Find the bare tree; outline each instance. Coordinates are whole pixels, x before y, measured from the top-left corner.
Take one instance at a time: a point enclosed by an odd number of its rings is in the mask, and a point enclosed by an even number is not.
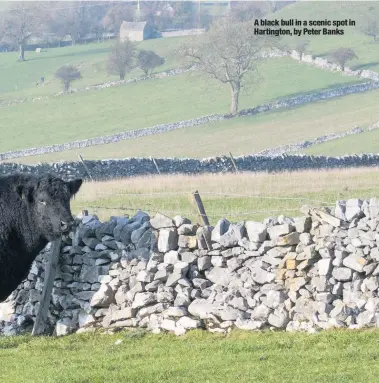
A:
[[[140,69],[147,75],[150,73],[152,73],[155,68],[164,64],[164,58],[161,57],[154,52],[152,51],[140,50],[137,56],[137,64]]]
[[[19,49],[19,61],[25,61],[25,46],[31,37],[37,37],[41,35],[42,31],[42,21],[44,14],[42,7],[39,7],[34,4],[28,5],[22,3],[14,6],[11,10],[4,12],[3,16],[0,20],[0,31],[2,39],[13,45],[17,45]]]
[[[55,74],[56,79],[60,79],[64,87],[64,91],[67,92],[69,89],[71,82],[82,78],[80,71],[74,66],[70,65],[66,65],[68,66],[63,66],[58,69]]]
[[[195,64],[203,72],[224,84],[228,84],[231,91],[231,114],[235,115],[238,111],[240,91],[244,84],[245,78],[247,73],[257,73],[256,63],[262,59],[261,51],[265,48],[272,44],[270,40],[254,34],[254,28],[251,22],[237,22],[230,18],[219,21],[213,24],[209,32],[200,37],[194,37],[191,43],[182,47],[180,52],[188,59],[191,64]]]
[[[345,68],[345,66],[347,62],[352,60],[354,59],[358,59],[358,57],[354,51],[352,49],[348,48],[340,48],[335,51],[333,51],[330,55],[332,60],[339,65],[340,65],[342,72]]]
[[[239,2],[241,3],[236,3],[231,9],[231,17],[232,17],[238,21],[247,21],[253,19],[258,19],[262,17],[263,13],[259,6],[254,3],[250,2]]]
[[[108,69],[111,74],[115,74],[119,75],[121,81],[125,78],[125,74],[130,71],[135,67],[135,62],[136,48],[134,44],[130,40],[126,40],[122,42],[118,40],[111,48],[108,59]]]
[[[82,2],[77,1],[75,2],[65,2],[65,7],[59,8],[52,13],[50,24],[50,31],[61,37],[68,35],[71,37],[72,45],[75,45],[78,40],[86,35],[90,31],[91,21],[91,17],[88,9],[82,5]]]
[[[109,9],[103,18],[101,22],[105,30],[111,31],[118,35],[119,33],[120,27],[123,21],[132,21],[134,17],[135,11],[135,6],[129,3],[117,3]]]
[[[300,60],[301,60],[303,55],[307,52],[310,41],[308,40],[301,40],[297,42],[295,46],[295,50],[300,54]]]

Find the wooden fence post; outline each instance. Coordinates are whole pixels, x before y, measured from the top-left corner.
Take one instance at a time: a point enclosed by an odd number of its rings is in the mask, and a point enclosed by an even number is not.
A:
[[[199,215],[201,218],[203,222],[204,226],[209,226],[209,221],[204,208],[199,192],[197,190],[191,194],[193,194],[193,197],[196,204]]]
[[[155,166],[158,173],[159,175],[160,173],[160,171],[158,166],[154,158],[150,157]]]
[[[239,172],[235,161],[233,156],[231,152],[229,152],[230,158],[233,165],[236,173],[237,173]]]
[[[85,163],[83,158],[80,153],[79,155],[78,153],[78,156],[84,167],[88,175],[91,180],[92,182],[93,180],[93,179],[86,164]]]
[[[47,314],[50,303],[53,285],[55,277],[61,248],[62,238],[60,238],[53,242],[52,243],[50,253],[50,258],[45,270],[44,286],[40,301],[40,304],[32,332],[32,336],[41,334],[45,330]]]

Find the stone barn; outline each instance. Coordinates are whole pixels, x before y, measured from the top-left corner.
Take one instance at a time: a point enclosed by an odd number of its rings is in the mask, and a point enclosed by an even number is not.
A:
[[[123,41],[128,38],[131,41],[142,41],[148,39],[152,37],[152,28],[145,22],[131,22],[123,21],[120,28],[120,40]]]

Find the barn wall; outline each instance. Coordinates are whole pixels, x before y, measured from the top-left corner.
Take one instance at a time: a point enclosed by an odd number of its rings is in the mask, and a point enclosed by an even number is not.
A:
[[[151,218],[142,211],[132,218],[116,218],[101,224],[94,215],[78,219],[78,226],[63,242],[58,273],[54,283],[53,295],[48,316],[48,331],[62,335],[76,331],[92,331],[97,328],[110,329],[143,327],[154,332],[170,331],[180,335],[191,329],[200,327],[210,331],[224,333],[235,327],[247,330],[270,328],[292,331],[303,330],[311,332],[334,327],[358,328],[377,325],[379,318],[379,225],[379,202],[375,199],[365,201],[357,200],[340,201],[327,213],[305,207],[302,217],[290,218],[282,216],[258,222],[248,221],[235,224],[223,219],[214,227],[200,227],[179,216],[171,218],[158,214]],[[30,329],[38,308],[48,254],[47,248],[34,264],[28,277],[12,295],[8,301],[0,305],[1,331],[9,335]]]

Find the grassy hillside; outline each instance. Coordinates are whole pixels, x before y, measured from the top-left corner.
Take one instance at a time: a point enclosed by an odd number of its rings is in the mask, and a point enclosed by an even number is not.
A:
[[[109,49],[113,42],[112,40],[106,42],[47,49],[46,52],[39,53],[27,51],[25,54],[26,62],[17,62],[17,52],[0,53],[0,99],[33,97],[42,95],[55,94],[62,89],[60,82],[54,78],[54,73],[60,66],[71,64],[76,66],[80,69],[83,79],[73,83],[73,88],[79,88],[108,81],[118,80],[118,76],[107,74],[107,60]],[[142,49],[153,50],[166,59],[166,63],[156,70],[161,71],[176,68],[181,66],[175,54],[175,50],[184,42],[186,38],[170,38],[144,41],[136,44]],[[137,69],[127,74],[126,78],[139,76],[144,73]],[[45,76],[45,86],[36,87],[36,83],[41,76]]]
[[[130,140],[121,141],[115,144],[103,145],[39,156],[28,157],[12,160],[18,162],[27,163],[50,162],[62,160],[77,160],[79,152],[87,159],[138,157],[151,156],[158,157],[195,157],[200,158],[225,154],[230,151],[235,155],[252,154],[262,150],[272,148],[280,145],[294,143],[333,132],[344,132],[356,126],[366,127],[379,120],[379,111],[377,107],[379,99],[379,90],[367,93],[352,95],[327,101],[322,101],[291,109],[281,110],[259,114],[255,116],[239,118],[179,130],[157,135]],[[365,141],[362,141],[359,152],[365,152]],[[358,142],[364,137],[360,135],[351,139]],[[376,145],[376,142],[371,142],[369,148]]]
[[[349,330],[327,331],[317,334],[265,332],[257,333],[234,331],[227,337],[215,334],[204,333],[198,330],[181,337],[166,334],[153,335],[142,332],[123,332],[112,335],[89,334],[85,335],[73,335],[63,338],[31,337],[27,336],[19,337],[0,338],[0,356],[2,363],[1,382],[24,383],[82,383],[86,382],[97,383],[119,382],[142,383],[192,383],[199,382],[220,383],[244,382],[271,383],[318,383],[322,382],[345,383],[375,383],[379,372],[377,343],[379,338],[378,330],[353,331]],[[121,340],[121,344],[115,345],[116,340]]]
[[[323,155],[334,156],[350,154],[365,153],[379,153],[379,131],[377,130],[363,133],[358,135],[354,135],[335,140],[311,147],[304,151],[305,153],[317,155]]]
[[[154,80],[97,91],[73,94],[1,109],[0,131],[2,135],[0,152],[17,149],[60,143],[186,119],[212,113],[227,113],[229,109],[229,89],[196,73],[187,74],[159,80]],[[148,153],[155,156],[205,156],[221,154],[225,151],[225,142],[235,155],[250,153],[271,147],[314,137],[326,133],[346,130],[357,124],[369,124],[378,119],[375,105],[378,97],[377,91],[281,112],[270,113],[250,118],[230,121],[112,145],[100,146],[83,150],[85,158],[123,157],[131,155],[144,156]],[[25,63],[18,63],[16,52],[0,53],[0,98],[21,98],[55,94],[60,91],[61,85],[54,77],[54,73],[62,64],[76,64],[80,69],[84,78],[72,84],[77,88],[118,78],[107,74],[106,63],[110,42],[61,48],[54,48],[40,54],[27,51]],[[260,83],[250,82],[247,92],[241,96],[240,108],[250,107],[281,98],[352,83],[359,80],[298,63],[288,58],[270,59],[259,67],[261,78]],[[342,45],[352,47],[357,51],[359,59],[352,67],[365,67],[375,69],[379,59],[379,51],[370,39],[360,32],[360,27],[369,13],[370,3],[348,2],[342,6],[340,2],[297,2],[286,7],[273,16],[280,18],[296,18],[301,20],[353,18],[357,23],[357,28],[346,28],[346,36],[309,36],[311,52],[321,55]],[[166,58],[166,64],[158,70],[177,68],[181,63],[175,54],[176,50],[186,38],[172,38],[145,41],[138,44],[142,49],[151,49]],[[76,158],[76,153],[66,152],[38,158],[25,158],[26,162],[31,161]],[[36,82],[43,74],[47,85],[37,88]],[[142,74],[136,70],[128,75],[135,76]]]
[[[102,90],[67,95],[1,109],[0,131],[2,135],[0,151],[4,151],[60,143],[102,135],[151,126],[156,124],[172,122],[214,113],[228,113],[230,92],[227,87],[222,87],[214,80],[205,79],[194,72],[158,80],[150,80]],[[324,72],[309,66],[303,66],[288,58],[268,60],[260,69],[262,80],[259,84],[252,84],[250,89],[241,97],[241,108],[252,107],[278,98],[331,87],[352,82],[357,80],[334,73]]]
[[[374,42],[373,38],[363,34],[361,30],[367,23],[374,10],[379,14],[379,6],[376,2],[340,1],[333,2],[331,1],[315,1],[310,2],[297,2],[284,8],[280,12],[275,13],[273,17],[287,19],[295,18],[301,20],[341,20],[350,19],[356,22],[355,27],[341,27],[345,32],[343,36],[325,35],[314,36],[310,35],[304,36],[303,34],[300,38],[310,40],[309,50],[313,54],[319,56],[325,56],[329,51],[342,47],[353,48],[357,54],[359,59],[349,62],[347,65],[353,69],[369,69],[379,71],[379,42]],[[299,39],[298,37],[286,38],[287,43],[294,45]],[[336,27],[329,27],[330,30]]]
[[[153,215],[158,211],[172,217],[179,214],[197,222],[196,210],[191,202],[191,192],[198,189],[211,224],[215,225],[219,219],[224,217],[236,222],[243,220],[261,220],[267,217],[281,215],[296,216],[300,215],[299,208],[304,204],[315,206],[327,205],[334,206],[336,200],[352,198],[370,198],[378,195],[379,185],[379,169],[367,169],[362,168],[330,171],[308,171],[273,174],[255,173],[182,176],[159,176],[141,177],[103,182],[86,182],[72,204],[73,214],[87,208],[89,212],[98,214],[99,218],[106,220],[112,215],[134,214],[139,208]]]

